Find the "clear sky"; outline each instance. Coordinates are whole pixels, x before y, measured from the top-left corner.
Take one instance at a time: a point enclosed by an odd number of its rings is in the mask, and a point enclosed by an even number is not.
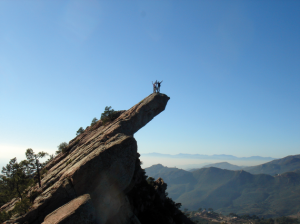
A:
[[[146,1],[107,1],[20,1],[1,0],[0,6],[0,164],[16,156],[20,161],[28,147],[37,152],[43,150],[53,154],[60,143],[74,138],[78,128],[88,126],[94,117],[99,118],[106,105],[116,110],[127,109],[152,93],[151,81],[163,80],[161,91],[171,98],[165,110],[136,134],[140,153],[156,152],[170,154],[184,153],[199,154],[228,154],[238,156],[269,156],[277,158],[300,153],[300,1],[253,0],[249,1],[152,0]]]

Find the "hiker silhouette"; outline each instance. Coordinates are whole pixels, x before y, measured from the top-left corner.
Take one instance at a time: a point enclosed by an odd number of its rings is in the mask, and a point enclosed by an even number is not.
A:
[[[157,82],[157,92],[160,93],[160,89],[161,83],[164,81],[162,80],[161,82]]]
[[[155,92],[159,93],[160,92],[160,88],[161,84],[163,81],[159,82],[156,80],[153,84],[153,80],[152,82],[153,88],[153,93],[157,93]]]
[[[154,82],[154,84],[152,80],[153,89],[153,93],[156,93],[157,89],[157,81]]]

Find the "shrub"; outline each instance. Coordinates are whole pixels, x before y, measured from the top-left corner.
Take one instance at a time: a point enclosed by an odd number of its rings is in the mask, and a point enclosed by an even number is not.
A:
[[[148,177],[147,179],[147,183],[153,186],[154,186],[155,179],[152,177]]]
[[[84,131],[84,130],[81,126],[76,133],[77,136],[83,133]]]
[[[101,115],[101,119],[103,123],[104,124],[108,122],[113,121],[116,117],[116,113],[117,115],[116,110],[115,112],[112,108],[111,110],[111,106],[106,106],[104,111]]]
[[[94,123],[95,125],[98,120],[96,117],[94,118],[93,119],[91,123],[91,127],[92,125],[93,127]]]
[[[18,214],[22,215],[28,212],[31,205],[32,205],[29,199],[27,198],[22,199],[20,202],[17,202],[13,211],[14,213],[18,213]]]
[[[58,147],[58,151],[57,149],[56,154],[58,154],[62,152],[64,152],[62,153],[66,152],[68,145],[66,142],[62,142]]]
[[[0,223],[2,223],[7,220],[9,220],[12,215],[11,212],[7,212],[3,211],[4,212],[0,212]]]

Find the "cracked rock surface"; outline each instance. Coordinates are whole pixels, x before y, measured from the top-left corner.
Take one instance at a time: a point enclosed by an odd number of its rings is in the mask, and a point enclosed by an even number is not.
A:
[[[48,171],[42,180],[42,186],[40,189],[37,184],[29,190],[28,197],[34,192],[39,192],[39,196],[35,198],[29,212],[22,216],[15,217],[5,223],[47,224],[58,223],[138,223],[139,221],[133,213],[128,199],[126,195],[134,186],[134,176],[136,161],[139,156],[137,149],[137,142],[132,135],[144,126],[157,115],[164,110],[169,99],[169,97],[163,94],[158,93],[150,95],[134,106],[126,111],[119,111],[118,116],[115,120],[104,125],[101,120],[94,125],[88,128],[81,134],[69,142],[68,151],[60,154],[47,164],[46,168]],[[77,222],[85,217],[86,222]],[[5,206],[10,209],[9,203]]]

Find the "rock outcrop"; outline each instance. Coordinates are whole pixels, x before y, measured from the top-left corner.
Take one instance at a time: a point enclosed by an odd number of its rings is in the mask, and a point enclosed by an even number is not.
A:
[[[69,223],[88,224],[95,223],[96,219],[96,212],[91,202],[91,200],[90,195],[86,194],[85,194],[74,199],[68,203],[62,206],[45,217],[45,221],[41,224],[65,223]]]
[[[138,215],[143,213],[139,208],[135,208],[135,203],[134,199],[139,191],[138,185],[146,181],[145,173],[140,166],[139,154],[137,151],[137,143],[133,136],[136,132],[150,121],[157,115],[164,110],[169,99],[169,97],[163,94],[158,93],[150,95],[127,111],[119,111],[115,120],[111,122],[104,124],[101,120],[92,126],[87,128],[84,132],[69,142],[69,145],[65,153],[60,154],[44,167],[48,170],[42,181],[42,188],[37,185],[29,190],[28,196],[34,202],[29,211],[23,216],[15,217],[5,223],[49,224],[61,223],[103,223],[107,224],[140,223]],[[157,184],[159,191],[158,200],[162,200],[161,198],[166,186],[158,184],[165,184],[160,179]],[[168,223],[175,223],[170,217]]]

